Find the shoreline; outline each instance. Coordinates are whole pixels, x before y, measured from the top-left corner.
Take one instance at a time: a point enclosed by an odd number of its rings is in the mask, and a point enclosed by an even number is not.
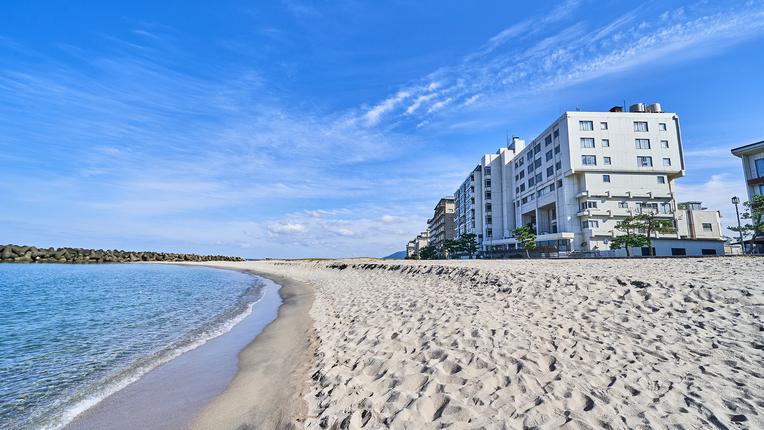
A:
[[[125,429],[167,429],[186,428],[197,414],[216,396],[223,392],[228,384],[235,376],[237,371],[238,353],[253,341],[277,316],[279,307],[283,301],[278,293],[281,286],[268,279],[255,276],[263,283],[264,292],[258,300],[250,305],[249,313],[224,332],[144,373],[136,380],[107,396],[69,420],[63,428],[71,430],[110,428],[116,426]]]
[[[214,398],[194,419],[189,428],[194,429],[230,429],[253,428],[294,429],[303,428],[308,415],[308,405],[305,399],[311,388],[309,382],[318,341],[309,313],[316,294],[310,285],[293,279],[258,270],[238,267],[234,264],[205,264],[205,266],[236,269],[268,279],[281,286],[279,293],[283,302],[278,311],[278,316],[238,354],[238,371],[224,392]]]

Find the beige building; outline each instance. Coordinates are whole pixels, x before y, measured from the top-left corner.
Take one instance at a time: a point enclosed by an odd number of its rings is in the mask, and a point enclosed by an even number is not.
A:
[[[444,244],[446,240],[454,240],[454,227],[455,223],[454,218],[454,212],[455,208],[454,199],[451,195],[440,199],[434,210],[434,216],[428,222],[428,228],[430,243],[436,246],[439,257],[445,257],[446,253],[444,249]]]

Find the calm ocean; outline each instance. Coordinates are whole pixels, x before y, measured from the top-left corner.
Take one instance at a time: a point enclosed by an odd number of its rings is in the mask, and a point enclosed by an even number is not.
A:
[[[155,264],[0,264],[0,413],[0,428],[59,428],[78,413],[127,385],[154,368],[228,330],[250,312],[252,305],[262,297],[262,285],[256,277],[241,272],[200,267],[189,267]]]

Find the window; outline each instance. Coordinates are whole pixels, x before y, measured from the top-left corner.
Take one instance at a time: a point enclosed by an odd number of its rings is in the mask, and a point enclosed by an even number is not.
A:
[[[581,143],[581,147],[584,148],[594,148],[594,139],[592,138],[582,138],[580,139]]]
[[[713,231],[711,223],[702,223],[702,225],[703,231],[707,231],[709,232]]]
[[[668,142],[669,141],[663,140],[661,142],[661,147],[663,148],[667,148],[669,147]]]
[[[491,179],[486,179],[485,181],[485,185],[487,188],[491,187]]]
[[[549,186],[549,190],[552,191],[556,190],[555,189],[555,184],[553,183]]]
[[[449,234],[448,237],[449,238],[453,238],[453,234]]]
[[[525,175],[525,171],[520,171],[519,175],[519,179],[523,179]]]
[[[555,147],[555,151],[554,149],[555,154],[561,153],[560,152],[561,149],[560,145],[558,145]]]
[[[448,217],[448,221],[453,221],[453,217]]]
[[[488,166],[487,165],[484,169],[484,173],[486,176],[491,175],[491,168]]]
[[[485,207],[486,212],[491,212],[492,207],[491,204],[492,203],[487,203],[486,202]]]
[[[671,166],[671,162],[670,158],[663,158],[663,165],[666,166]]]
[[[657,180],[659,184],[664,184],[665,182],[665,178],[663,176],[659,176],[658,175]]]
[[[582,158],[582,164],[585,165],[596,165],[596,156],[590,155],[583,155]]]
[[[671,248],[672,256],[681,256],[686,255],[686,249],[684,248]]]
[[[519,179],[519,175],[516,174],[515,176],[515,180],[518,181]]]
[[[756,161],[755,159],[756,172],[759,178],[760,177],[764,177],[764,159],[757,159]]]
[[[592,131],[593,129],[593,122],[591,121],[579,121],[580,130],[585,131]]]
[[[610,165],[611,163],[611,157],[603,157],[603,163],[606,165]]]
[[[524,162],[524,160],[525,159],[521,158],[519,160],[519,166],[523,166]]]
[[[533,158],[533,152],[534,151],[530,150],[529,151],[527,154],[526,159],[527,157],[528,161],[531,161]]]
[[[491,198],[491,192],[486,190],[485,195],[486,200],[492,199]]]
[[[531,201],[535,200],[535,194],[532,194],[529,196]]]
[[[611,146],[609,144],[609,139],[602,139],[601,143],[602,145],[602,147],[607,147]]]
[[[528,201],[528,197],[524,197],[522,200],[522,204],[526,204]]]
[[[530,187],[534,185],[535,185],[535,178],[531,177],[528,181],[528,186]]]
[[[539,159],[535,160],[535,162],[534,167],[537,168],[541,167],[542,162],[541,159]]]
[[[525,191],[525,187],[526,187],[524,183],[522,184],[520,184],[520,192],[524,192]]]
[[[590,220],[586,221],[583,221],[582,225],[584,229],[585,228],[598,228],[598,221],[594,220]]]
[[[554,138],[558,138],[559,136],[559,129],[555,130],[554,130],[553,134]]]
[[[515,162],[515,169],[517,170],[519,166],[517,162]]]
[[[555,165],[555,167],[557,171],[561,170],[561,161],[558,161]]]
[[[606,130],[608,129],[608,125],[607,122],[601,122],[600,129],[602,130]]]
[[[611,183],[610,182],[610,175],[603,175],[603,182]]]
[[[450,225],[446,227],[449,229],[453,229],[453,226]]]
[[[717,255],[716,250],[717,249],[702,249],[702,255]]]
[[[485,220],[486,224],[492,224],[492,217],[490,216],[486,216]]]
[[[647,122],[634,122],[634,131],[640,132],[644,132],[648,131],[648,129]]]
[[[626,202],[619,202],[618,205],[619,208],[628,208],[628,203]]]
[[[555,167],[551,166],[547,168],[547,178],[553,176],[554,174],[554,168]]]
[[[537,193],[538,197],[541,197],[549,192],[549,189],[547,188],[546,188],[539,190]]]
[[[543,181],[543,175],[544,174],[540,173],[538,175],[537,173],[535,180],[536,178],[536,183],[539,183]]]
[[[546,153],[546,161],[548,161],[552,159],[553,158],[553,154],[552,150],[551,150]]]
[[[586,201],[581,203],[581,209],[582,211],[588,209],[596,209],[597,207],[597,202],[595,201]]]
[[[636,139],[636,148],[639,149],[650,149],[650,144],[649,139]]]
[[[665,131],[667,130],[666,125],[665,123],[659,123],[659,130],[661,131]]]
[[[560,178],[560,180],[558,180],[557,184],[557,188],[562,188],[563,186],[563,182]]]
[[[647,156],[638,156],[637,159],[638,166],[652,166],[652,161],[651,157]]]
[[[529,164],[529,167],[528,165],[527,171],[529,174],[533,172],[534,168],[533,164]]]
[[[534,154],[539,154],[541,151],[541,144],[537,144],[534,149]]]
[[[671,206],[671,204],[669,203],[661,203],[660,206],[660,212],[664,214],[668,214],[672,213]]]
[[[548,135],[545,139],[545,146],[547,146],[551,144],[552,142],[552,135]]]
[[[516,187],[516,194],[519,194],[520,190],[519,187]]]

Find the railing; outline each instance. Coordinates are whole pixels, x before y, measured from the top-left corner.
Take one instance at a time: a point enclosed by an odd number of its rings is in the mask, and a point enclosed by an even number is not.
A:
[[[744,169],[744,172],[746,180],[750,180],[760,178],[764,178],[764,169]]]

